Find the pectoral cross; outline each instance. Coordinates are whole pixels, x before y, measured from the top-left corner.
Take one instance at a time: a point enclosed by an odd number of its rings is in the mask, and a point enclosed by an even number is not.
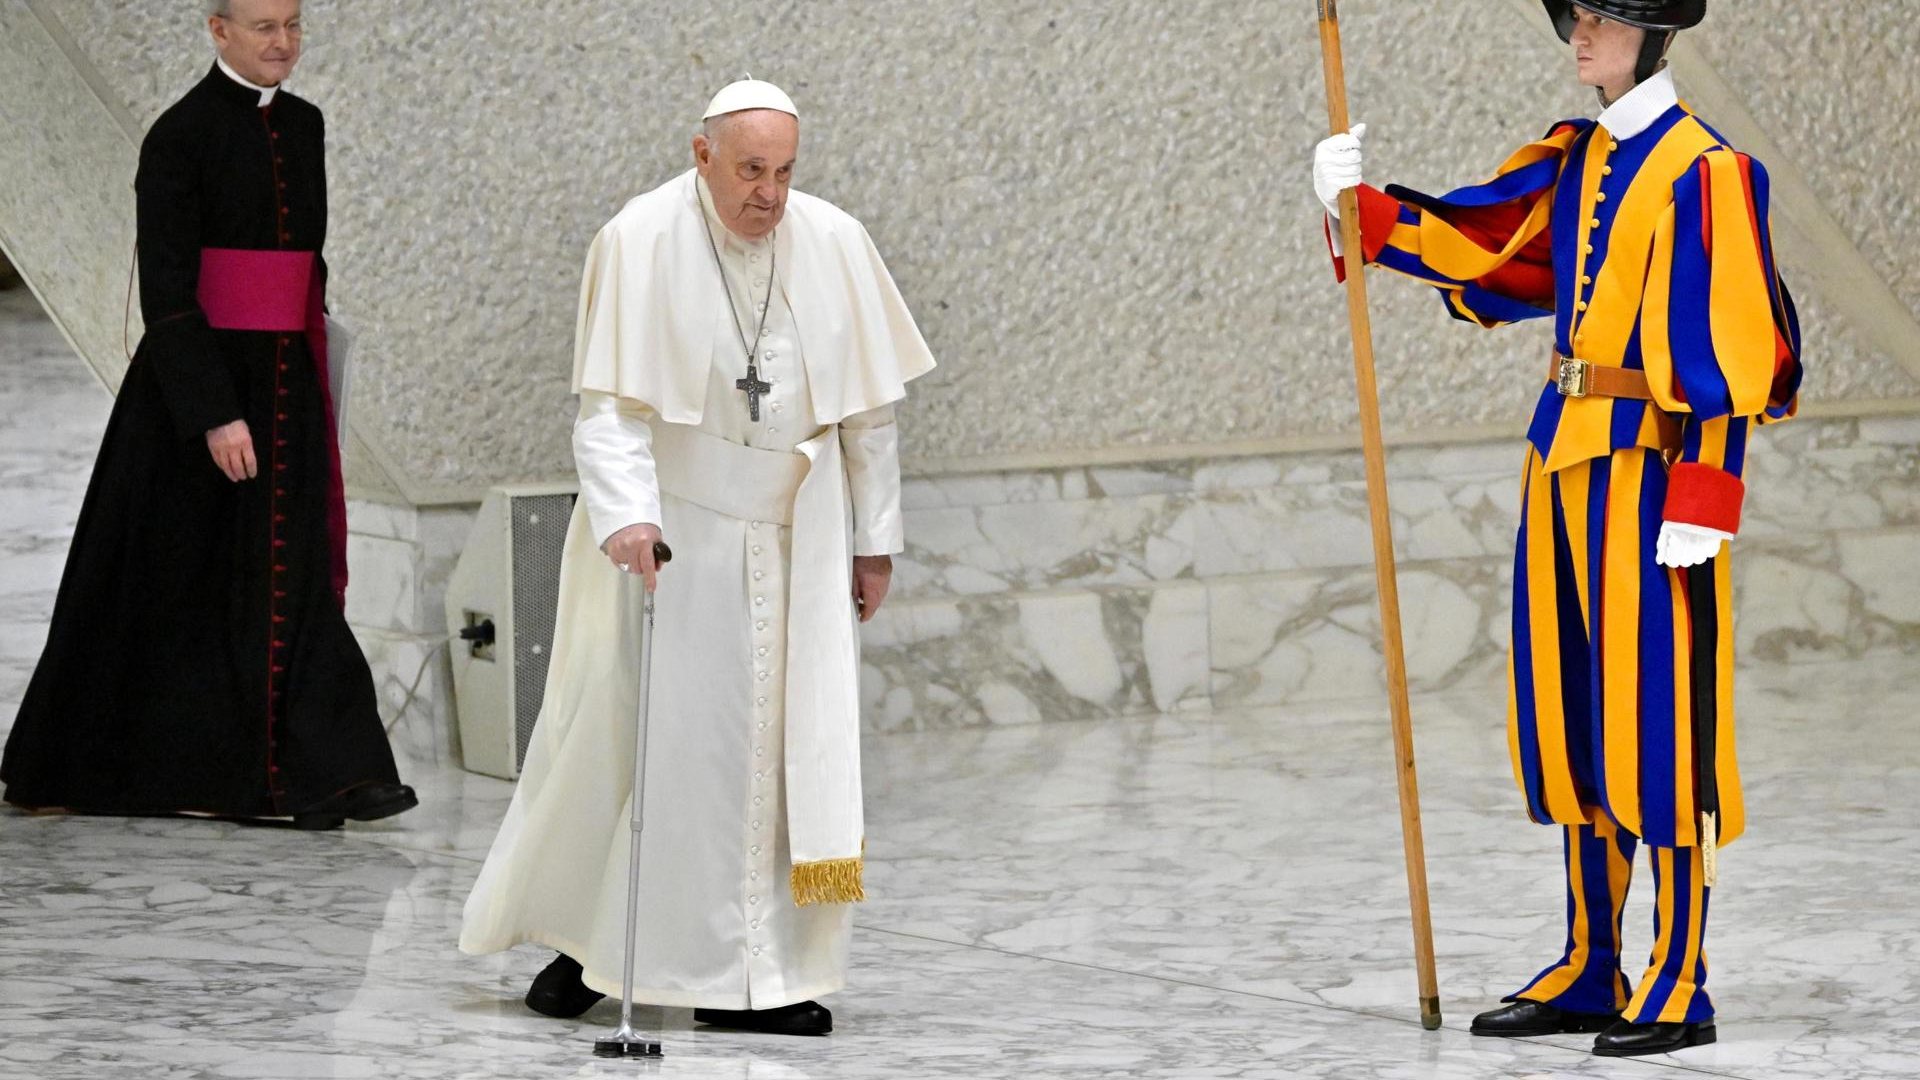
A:
[[[756,366],[750,359],[746,376],[736,381],[734,386],[746,394],[750,420],[757,423],[760,419],[760,398],[772,390],[771,385],[759,378]]]

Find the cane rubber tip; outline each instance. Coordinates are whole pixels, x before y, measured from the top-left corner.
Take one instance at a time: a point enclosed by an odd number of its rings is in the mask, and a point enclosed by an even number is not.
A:
[[[1442,1019],[1438,997],[1423,999],[1421,1005],[1421,1022],[1423,1029],[1430,1031],[1437,1030],[1442,1026]]]
[[[596,1040],[593,1051],[597,1057],[641,1057],[658,1058],[663,1056],[660,1042],[655,1041],[612,1038]]]

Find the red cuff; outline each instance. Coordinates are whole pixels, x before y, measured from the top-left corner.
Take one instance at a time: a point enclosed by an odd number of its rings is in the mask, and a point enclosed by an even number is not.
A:
[[[1744,495],[1744,484],[1741,479],[1722,469],[1697,463],[1681,462],[1673,466],[1669,474],[1667,495],[1663,515],[1664,520],[1715,529],[1731,534],[1738,534]]]
[[[1355,188],[1359,202],[1359,219],[1362,251],[1365,262],[1371,263],[1377,260],[1399,218],[1401,207],[1400,202],[1376,188],[1363,184]],[[1333,256],[1336,281],[1345,282],[1345,259],[1340,256]],[[1329,253],[1332,255],[1331,218],[1323,226],[1328,235]]]

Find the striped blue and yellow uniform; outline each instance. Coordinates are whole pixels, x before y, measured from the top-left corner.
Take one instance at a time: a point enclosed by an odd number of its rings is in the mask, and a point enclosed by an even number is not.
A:
[[[1397,187],[1360,189],[1361,236],[1367,261],[1433,284],[1454,316],[1486,327],[1551,316],[1557,355],[1645,373],[1652,399],[1564,395],[1552,380],[1542,388],[1529,429],[1516,560],[1508,740],[1518,783],[1534,820],[1566,826],[1569,934],[1566,955],[1519,995],[1586,1013],[1628,1009],[1629,1019],[1703,1019],[1712,1009],[1703,991],[1705,890],[1699,869],[1699,766],[1707,765],[1718,782],[1718,842],[1735,840],[1745,827],[1733,728],[1730,579],[1725,551],[1715,561],[1714,720],[1713,762],[1697,762],[1690,657],[1694,646],[1686,576],[1656,563],[1653,544],[1664,520],[1737,532],[1749,426],[1792,416],[1800,377],[1798,317],[1773,264],[1766,171],[1676,102],[1643,130],[1619,139],[1593,120],[1566,120],[1509,158],[1490,180],[1436,197]],[[1654,847],[1661,919],[1653,969],[1630,997],[1618,966],[1618,919],[1636,842]],[[1550,358],[1525,374],[1539,379]]]

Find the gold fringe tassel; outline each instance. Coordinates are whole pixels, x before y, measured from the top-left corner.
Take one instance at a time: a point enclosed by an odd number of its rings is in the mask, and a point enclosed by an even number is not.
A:
[[[1702,812],[1700,816],[1700,842],[1702,854],[1704,884],[1710,888],[1717,885],[1718,871],[1718,829],[1717,814]]]
[[[818,904],[862,902],[866,899],[863,882],[863,856],[794,865],[790,877],[793,898],[797,907]]]

